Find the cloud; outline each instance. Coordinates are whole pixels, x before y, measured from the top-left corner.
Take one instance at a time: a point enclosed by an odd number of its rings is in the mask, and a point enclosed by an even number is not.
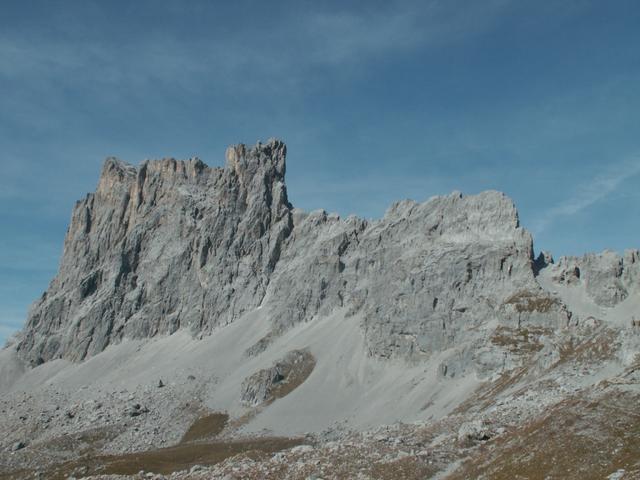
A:
[[[563,217],[569,217],[575,215],[606,198],[617,190],[622,183],[640,173],[640,156],[636,156],[621,162],[600,173],[574,191],[573,195],[562,202],[546,210],[533,224],[533,231],[538,234]]]
[[[106,42],[80,31],[83,41],[75,41],[73,35],[47,38],[36,32],[6,33],[0,37],[0,79],[26,80],[31,84],[51,84],[52,88],[59,89],[61,84],[73,83],[97,93],[105,94],[104,86],[124,85],[143,89],[152,84],[172,84],[190,90],[223,86],[237,91],[271,88],[290,94],[292,87],[307,85],[319,68],[334,74],[348,71],[347,66],[361,65],[399,51],[420,47],[432,47],[470,36],[484,30],[498,18],[508,4],[507,0],[492,0],[479,5],[475,2],[395,2],[382,8],[333,9],[329,11],[299,11],[295,8],[274,27],[270,22],[231,32],[213,27],[209,36],[171,36],[150,32],[144,35],[130,33],[119,40],[115,30],[113,40]]]
[[[305,25],[307,40],[312,46],[311,54],[308,59],[312,62],[337,66],[357,59],[362,60],[367,57],[385,54],[389,51],[413,47],[420,43],[424,34],[417,26],[415,15],[409,11],[401,11],[389,15],[380,13],[364,15],[347,12],[337,14],[333,13],[329,14],[325,13],[313,15],[308,20]]]
[[[313,63],[342,68],[347,64],[360,63],[385,56],[395,52],[413,49],[418,47],[429,48],[452,42],[475,35],[489,27],[499,17],[509,4],[507,0],[495,0],[478,4],[478,2],[392,2],[385,8],[375,10],[360,8],[356,11],[317,12],[307,17],[301,26],[298,36],[303,39],[303,45],[311,52],[306,59]]]

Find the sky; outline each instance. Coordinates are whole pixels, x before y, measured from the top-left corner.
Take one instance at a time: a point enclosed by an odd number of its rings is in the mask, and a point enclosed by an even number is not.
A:
[[[22,325],[30,304],[41,295],[56,272],[73,203],[95,188],[103,158],[113,155],[134,164],[148,158],[198,156],[210,165],[223,165],[226,145],[278,137],[288,144],[287,185],[293,206],[378,219],[392,202],[409,197],[418,201],[457,190],[470,195],[490,188],[504,191],[517,204],[522,225],[533,233],[535,251],[548,250],[557,256],[640,247],[640,3],[634,0],[591,1],[587,0],[451,0],[336,2],[286,1],[72,1],[2,0],[0,16],[0,344]]]

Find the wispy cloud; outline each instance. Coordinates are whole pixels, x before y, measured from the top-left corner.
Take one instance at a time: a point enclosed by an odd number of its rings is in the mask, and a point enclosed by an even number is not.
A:
[[[569,198],[543,212],[533,225],[533,231],[538,234],[563,217],[569,217],[575,215],[597,203],[603,200],[616,191],[623,182],[635,176],[640,174],[640,156],[635,156],[611,167],[579,186]]]
[[[413,5],[399,10],[367,12],[345,12],[317,13],[308,17],[299,32],[309,49],[309,54],[306,58],[307,62],[335,67],[341,67],[348,63],[361,63],[374,57],[378,57],[393,51],[403,50],[423,44],[430,32],[427,25],[420,25],[419,18],[421,11]]]
[[[134,88],[146,88],[149,84],[167,83],[191,90],[197,88],[232,87],[236,91],[244,89],[262,90],[272,88],[291,94],[291,88],[303,84],[308,87],[310,71],[320,69],[335,74],[380,58],[391,53],[418,47],[438,46],[477,34],[490,26],[510,3],[506,0],[493,0],[485,2],[432,2],[394,2],[382,8],[334,9],[330,11],[292,12],[280,21],[275,30],[271,24],[258,25],[250,31],[224,32],[206,39],[195,37],[174,37],[152,34],[129,37],[116,48],[111,48],[103,42],[88,38],[82,42],[61,39],[41,38],[37,35],[0,36],[0,78],[17,79],[31,78],[30,82],[42,84],[53,80],[54,88],[70,82],[103,95],[109,85],[127,85]],[[208,81],[206,85],[201,82],[205,75]]]

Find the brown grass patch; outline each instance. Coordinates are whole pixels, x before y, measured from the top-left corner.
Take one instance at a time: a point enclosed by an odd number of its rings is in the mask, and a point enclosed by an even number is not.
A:
[[[544,416],[479,449],[477,453],[458,470],[449,476],[446,480],[460,480],[472,478],[483,478],[499,480],[526,479],[575,479],[588,480],[602,479],[622,468],[627,472],[623,478],[638,478],[640,471],[640,415],[635,411],[639,399],[637,395],[621,392],[612,392],[592,402],[576,399],[571,399],[560,403]]]
[[[575,362],[587,365],[597,363],[614,358],[618,348],[617,333],[610,329],[605,329],[598,332],[594,335],[586,339],[573,337],[569,338],[559,346],[560,356],[559,363]]]
[[[466,400],[455,409],[451,414],[463,414],[470,411],[480,411],[492,405],[499,394],[515,386],[521,381],[525,379],[529,370],[525,367],[521,367],[504,373],[496,380],[492,382],[488,382],[482,385]]]
[[[197,419],[185,434],[179,444],[171,447],[118,455],[105,455],[98,453],[97,449],[115,434],[111,431],[105,432],[98,429],[82,432],[73,436],[65,436],[34,447],[43,448],[54,451],[70,450],[77,456],[75,460],[40,467],[46,474],[46,479],[63,480],[70,476],[80,476],[104,474],[135,475],[141,470],[162,474],[169,474],[176,471],[188,469],[194,465],[212,465],[236,455],[243,454],[255,459],[263,459],[269,454],[301,444],[303,440],[295,438],[268,437],[222,441],[209,440],[222,432],[228,424],[229,416],[224,413],[213,413]],[[33,478],[36,471],[23,469],[10,472],[0,472],[0,480]]]
[[[95,452],[109,441],[115,438],[119,433],[119,428],[114,426],[108,426],[91,429],[76,433],[60,436],[33,444],[32,447],[50,452],[63,452],[65,451],[72,452],[77,455],[82,455]]]
[[[303,383],[309,377],[316,365],[316,360],[306,348],[302,350],[293,350],[289,352],[272,366],[258,371],[246,378],[241,387],[241,401],[246,405],[257,407],[268,405],[277,399],[285,397]]]
[[[386,463],[375,464],[372,468],[370,474],[373,478],[383,480],[396,480],[400,479],[409,480],[422,480],[430,478],[437,473],[439,469],[420,460],[414,457],[406,457],[401,459]]]
[[[239,454],[248,452],[267,453],[272,453],[301,444],[300,439],[276,438],[261,438],[256,439],[232,441],[182,444],[177,446],[161,449],[112,457],[106,457],[102,460],[105,466],[101,473],[110,474],[131,475],[137,473],[141,470],[163,474],[169,474],[176,471],[187,469],[196,464],[205,465],[212,465]]]
[[[187,431],[182,438],[180,443],[184,443],[216,437],[218,435],[223,431],[229,419],[229,415],[225,413],[214,413],[202,417],[196,420]]]
[[[316,360],[310,353],[304,352],[305,354],[298,363],[294,364],[290,370],[286,372],[285,380],[274,385],[271,390],[271,394],[275,400],[276,399],[285,397],[303,383],[309,377],[316,365]]]
[[[533,327],[514,328],[499,326],[494,332],[490,340],[495,345],[506,348],[513,353],[520,354],[531,354],[542,350],[543,346],[539,341],[541,336],[552,334],[551,330],[546,328],[531,326]]]
[[[554,298],[549,296],[544,296],[530,291],[522,290],[509,297],[504,303],[514,305],[516,310],[518,313],[527,312],[538,312],[545,313],[550,311],[554,305],[558,305],[558,301]]]
[[[194,465],[213,465],[231,457],[241,454],[245,454],[254,459],[264,459],[266,455],[301,444],[302,439],[273,437],[228,441],[221,441],[181,444],[171,447],[127,454],[117,455],[88,455],[73,461],[39,468],[46,473],[46,478],[52,480],[63,480],[71,476],[81,476],[107,474],[128,475],[134,475],[142,470],[159,474],[168,474],[181,470],[187,470]],[[33,479],[36,470],[22,470],[0,473],[0,480]]]

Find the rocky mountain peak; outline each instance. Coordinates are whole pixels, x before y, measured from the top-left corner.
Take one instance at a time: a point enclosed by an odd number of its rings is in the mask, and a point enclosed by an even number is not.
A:
[[[76,361],[95,354],[125,338],[147,338],[187,329],[198,337],[233,322],[259,308],[271,326],[269,334],[249,351],[259,351],[272,339],[298,323],[328,316],[339,309],[349,316],[359,315],[369,354],[380,357],[422,358],[471,341],[465,332],[497,317],[512,323],[513,308],[504,305],[507,299],[524,290],[536,296],[540,289],[534,279],[532,236],[520,227],[515,206],[502,192],[490,191],[464,197],[460,192],[422,202],[404,201],[393,205],[382,219],[371,222],[321,213],[294,212],[285,190],[286,145],[275,138],[251,147],[241,144],[227,148],[225,168],[209,167],[199,159],[179,160],[171,158],[145,161],[137,168],[110,157],[105,161],[96,192],[75,205],[59,272],[42,298],[32,307],[18,350],[33,364],[61,357]],[[564,323],[562,310],[544,320]],[[446,368],[450,375],[457,370],[453,363]],[[472,343],[460,351],[473,352]]]
[[[273,172],[275,179],[283,182],[286,170],[286,145],[281,141],[273,138],[268,140],[265,144],[258,142],[254,147],[248,147],[244,144],[233,145],[228,147],[225,155],[227,168],[231,169],[240,177],[256,173],[261,168],[265,168]]]
[[[171,333],[180,328],[188,328],[196,332],[209,331],[217,325],[226,323],[260,304],[284,242],[291,232],[292,220],[284,182],[286,147],[281,141],[271,140],[250,148],[243,145],[231,147],[227,153],[227,168],[210,168],[199,159],[181,160],[170,158],[145,161],[137,168],[111,157],[105,160],[96,191],[76,204],[66,238],[60,269],[49,289],[31,310],[19,349],[33,364],[60,357],[78,360],[101,351],[108,345],[125,337],[139,338]]]
[[[350,446],[344,465],[352,465],[355,437],[370,451],[359,461],[390,459],[388,474],[422,463],[416,479],[434,475],[433,458],[443,458],[440,468],[459,460],[463,472],[450,478],[476,478],[487,458],[507,456],[505,476],[513,477],[512,452],[519,452],[523,443],[534,445],[531,476],[540,474],[539,464],[593,430],[582,451],[591,452],[596,435],[603,453],[627,469],[639,455],[615,457],[638,444],[632,434],[623,448],[620,433],[596,426],[627,425],[628,414],[638,402],[640,274],[639,250],[560,258],[557,264],[546,251],[534,257],[532,236],[520,225],[514,202],[501,192],[489,191],[470,196],[457,192],[419,202],[407,199],[393,204],[381,219],[343,218],[320,209],[309,213],[291,207],[285,186],[286,146],[276,139],[250,147],[240,144],[227,148],[225,167],[209,167],[197,158],[148,160],[135,167],[111,157],[105,161],[96,191],[75,204],[58,274],[31,310],[22,334],[0,353],[0,398],[3,402],[4,461],[15,472],[66,458],[49,446],[63,444],[67,455],[77,456],[78,440],[113,431],[115,436],[98,439],[95,474],[106,472],[101,462],[115,451],[129,452],[182,440],[176,446],[149,452],[153,461],[183,448],[187,451],[214,438],[194,436],[206,425],[214,425],[217,445],[238,433],[277,431],[287,435],[322,431],[313,447],[305,445],[305,454],[318,455],[323,441],[335,453],[336,438]],[[368,437],[344,436],[333,428],[357,428],[400,421],[401,436],[389,443],[389,426]],[[294,477],[307,476],[319,456],[286,462],[298,466]],[[264,477],[263,463],[251,461],[254,477]],[[618,419],[607,409],[595,415],[594,405],[614,405]],[[600,470],[597,478],[619,478],[615,469]],[[336,475],[350,478],[365,471],[359,467]],[[401,446],[426,452],[395,454]],[[282,453],[266,457],[271,469],[274,458],[289,459]],[[576,462],[568,460],[565,471],[574,475]],[[582,426],[574,420],[592,411]],[[546,471],[558,473],[555,460]],[[30,368],[60,358],[68,360]],[[562,440],[547,448],[549,438]]]
[[[561,257],[558,263],[552,270],[554,279],[557,283],[568,286],[583,286],[587,294],[595,304],[605,307],[613,307],[625,300],[630,294],[637,293],[640,283],[640,256],[638,250],[628,249],[621,255],[609,249],[597,254],[591,253],[581,257],[567,256]]]

